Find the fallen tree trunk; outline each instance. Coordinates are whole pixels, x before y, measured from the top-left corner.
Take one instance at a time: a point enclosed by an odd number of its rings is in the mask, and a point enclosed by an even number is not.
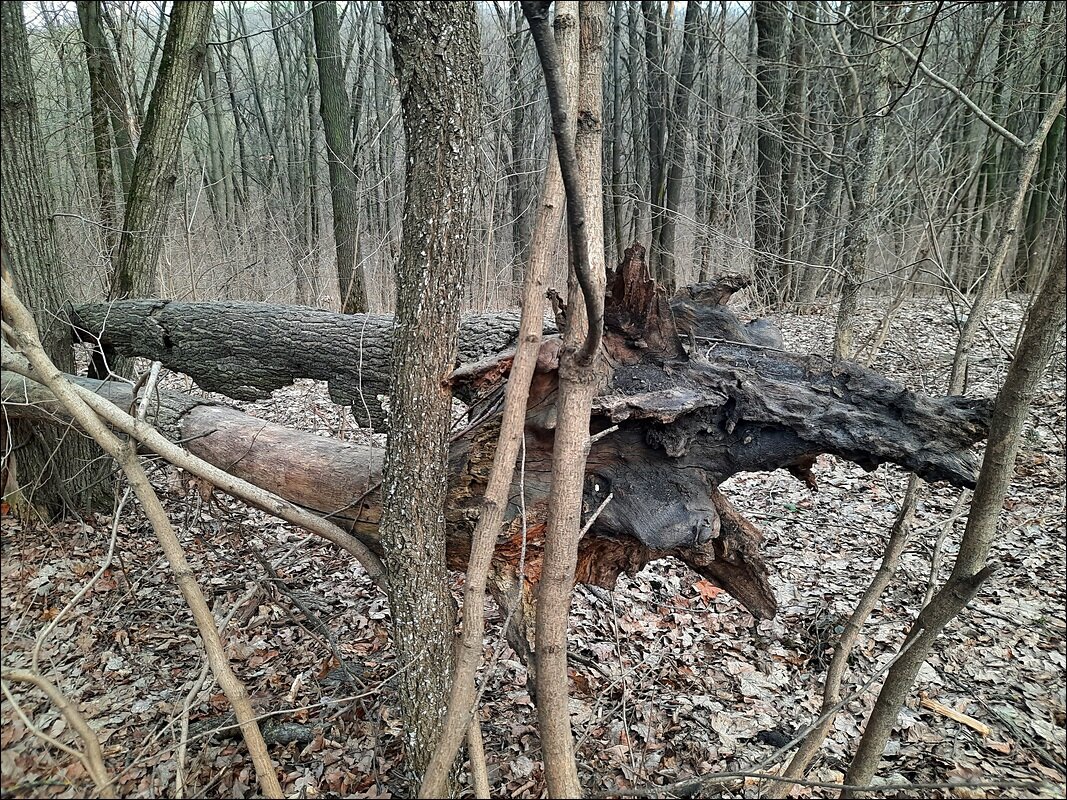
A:
[[[776,605],[759,548],[762,534],[719,492],[718,485],[737,472],[786,468],[812,485],[815,456],[829,452],[871,469],[884,462],[896,463],[928,479],[973,486],[976,464],[969,447],[986,434],[990,403],[962,398],[930,398],[909,391],[858,365],[785,353],[775,330],[764,324],[742,325],[724,303],[747,281],[733,276],[682,291],[670,304],[645,272],[642,249],[635,245],[611,278],[603,344],[614,366],[611,381],[595,402],[585,485],[585,513],[590,526],[580,545],[578,581],[611,587],[622,572],[635,572],[651,560],[672,555],[730,593],[759,618],[774,615]],[[381,451],[315,436],[253,418],[224,406],[163,394],[150,411],[169,435],[205,460],[341,523],[376,551]],[[194,315],[183,320],[180,304],[162,304],[155,315],[169,315],[165,326],[135,302],[114,304],[111,309],[142,308],[143,334],[114,316],[103,329],[122,353],[166,357],[172,369],[188,362],[194,353],[211,354],[222,348],[244,355],[233,361],[189,366],[225,386],[256,396],[279,377],[310,377],[312,358],[283,353],[286,341],[312,348],[310,337],[299,332],[299,313],[291,308],[285,324],[233,327],[221,343],[207,304],[195,304]],[[529,594],[515,600],[514,589],[536,584],[554,435],[559,341],[551,338],[544,342],[530,392],[523,482],[515,484],[493,566],[497,596],[520,612],[528,608]],[[498,401],[512,358],[506,353],[459,367],[452,375],[453,386],[471,400],[470,424],[455,434],[451,445],[448,562],[455,570],[464,568],[480,500],[493,458],[499,421]],[[241,382],[252,352],[270,353],[261,360],[274,365],[265,384]],[[318,354],[354,352],[320,332]],[[379,342],[363,337],[363,347],[385,351],[384,328],[379,326]],[[516,568],[525,542],[527,570],[521,581]],[[26,409],[12,404],[8,374],[4,377],[5,407]],[[114,387],[105,387],[122,404],[133,400]],[[524,526],[520,518],[521,492],[529,513]],[[312,329],[323,319],[322,312],[310,312]],[[234,305],[219,304],[224,320]]]
[[[81,305],[70,313],[74,339],[98,346],[107,358],[117,354],[158,360],[169,369],[191,376],[202,389],[240,400],[258,400],[302,377],[326,382],[332,401],[350,406],[359,424],[380,431],[387,430],[387,399],[391,360],[393,316],[386,314],[339,314],[305,307],[246,302],[187,302],[147,299]],[[719,310],[733,292],[747,285],[742,277],[730,276],[712,285],[684,288],[670,305],[684,332],[699,335],[725,335],[736,340],[781,346],[781,334],[763,319],[742,327],[731,312]],[[493,359],[515,346],[519,321],[518,311],[467,313],[461,323],[457,366]],[[556,324],[546,318],[543,334],[556,334]]]
[[[391,365],[393,315],[339,314],[306,307],[237,302],[195,303],[149,299],[87,304],[72,310],[71,321],[76,339],[100,346],[106,358],[116,355],[146,357],[193,378],[201,388],[239,400],[258,400],[302,377],[326,382],[332,400],[350,406],[358,423],[376,430],[387,429],[387,413],[382,404],[388,394]],[[468,314],[462,320],[458,358],[460,364],[479,361],[513,347],[518,334],[519,312]],[[545,333],[555,333],[555,325],[546,319]]]
[[[381,513],[378,493],[384,450],[315,435],[258,419],[232,408],[174,392],[153,392],[144,419],[199,458],[320,514],[349,530],[380,555],[377,526]],[[677,552],[614,539],[595,528],[585,542],[579,568],[579,582],[611,587],[622,571],[636,571],[655,558],[676,554],[708,578],[721,583],[725,574],[711,547],[677,548]],[[451,569],[464,570],[468,555],[473,521],[466,513],[472,498],[470,476],[488,469],[489,452],[471,457],[469,449],[459,448],[454,455],[448,562]],[[725,497],[718,492],[714,502],[726,522],[721,539],[735,552],[732,562],[747,556],[755,560],[743,568],[753,575],[737,582],[734,590],[765,616],[773,615],[773,599],[761,576],[765,575],[757,550],[746,546],[753,533]],[[6,370],[2,374],[2,395],[6,412],[12,416],[63,424],[71,420],[47,387]],[[130,384],[100,381],[80,376],[66,376],[68,380],[97,392],[122,408],[131,408],[137,400]],[[528,532],[528,575],[535,584],[539,573],[541,521],[535,500]],[[498,570],[517,559],[521,543],[521,530],[503,538],[498,551]]]

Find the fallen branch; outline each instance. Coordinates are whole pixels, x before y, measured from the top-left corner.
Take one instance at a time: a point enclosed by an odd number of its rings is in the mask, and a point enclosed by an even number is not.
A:
[[[279,781],[255,717],[246,687],[232,671],[211,611],[183,551],[180,541],[140,463],[134,445],[119,439],[65,379],[43,349],[32,314],[25,307],[5,279],[2,304],[4,318],[3,330],[8,339],[16,343],[42,381],[64,405],[78,423],[123,469],[152,526],[195,621],[214,672],[235,711],[263,793],[269,797],[283,798]]]
[[[992,729],[987,725],[964,713],[958,711],[941,703],[923,696],[920,700],[920,706],[963,725],[971,728],[985,738],[992,733]]]
[[[313,513],[290,502],[269,491],[237,477],[194,455],[170,441],[150,424],[130,416],[108,399],[76,383],[66,381],[69,391],[106,422],[134,439],[149,450],[161,456],[171,463],[234,496],[272,515],[313,532],[347,552],[358,560],[373,580],[384,589],[385,575],[380,559],[360,541],[334,524]],[[3,367],[31,380],[39,380],[39,372],[17,354],[4,348]]]
[[[86,748],[84,752],[80,752],[66,746],[41,731],[24,716],[18,703],[5,685],[3,692],[31,731],[35,735],[78,758],[85,767],[93,781],[101,798],[115,796],[113,781],[106,768],[99,739],[79,710],[75,707],[57,687],[45,678],[28,670],[4,667],[0,675],[4,681],[22,682],[32,684],[42,690],[61,713],[73,731],[79,736]]]

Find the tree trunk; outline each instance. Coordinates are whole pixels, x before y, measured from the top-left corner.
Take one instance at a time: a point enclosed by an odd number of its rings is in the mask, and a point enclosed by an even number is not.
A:
[[[863,105],[866,116],[866,139],[861,156],[862,174],[852,208],[842,256],[842,291],[836,324],[833,355],[835,359],[846,359],[852,356],[852,339],[861,288],[866,277],[868,253],[874,233],[875,204],[878,185],[884,166],[886,116],[889,111],[888,101],[889,96],[887,52],[884,46],[868,56],[864,74],[865,96]],[[878,3],[873,0],[860,6],[861,17],[857,24],[870,26],[873,35],[877,35],[877,26],[883,12]]]
[[[1011,285],[1013,289],[1024,290],[1033,286],[1038,278],[1041,255],[1038,246],[1044,227],[1050,203],[1054,203],[1057,195],[1062,196],[1062,178],[1058,183],[1056,179],[1059,166],[1065,161],[1060,151],[1064,132],[1065,119],[1062,112],[1049,133],[1041,158],[1036,177],[1026,204],[1025,223],[1015,259]],[[1054,49],[1047,47],[1042,50],[1039,68],[1039,82],[1040,96],[1037,110],[1042,117],[1045,113],[1055,87],[1064,80],[1065,70],[1063,61]],[[1041,28],[1053,31],[1051,18],[1056,4],[1051,0],[1045,0]],[[1058,70],[1052,68],[1053,62],[1058,62]]]
[[[507,34],[509,87],[512,108],[509,113],[509,168],[508,189],[510,198],[512,253],[512,280],[520,287],[529,254],[533,222],[533,182],[530,177],[537,163],[532,157],[536,152],[537,136],[535,126],[531,124],[535,116],[533,107],[537,94],[535,86],[525,79],[528,33],[520,23],[521,15],[513,6],[508,12],[509,30]]]
[[[421,2],[387,2],[384,21],[392,43],[406,136],[407,166],[402,240],[397,267],[397,314],[394,338],[391,390],[393,420],[385,456],[381,537],[390,579],[392,635],[399,663],[406,665],[398,677],[400,702],[409,734],[405,764],[415,785],[431,759],[447,706],[455,616],[445,561],[447,462],[452,397],[444,378],[455,363],[460,318],[458,285],[468,259],[468,235],[473,226],[472,189],[480,124],[480,46],[473,3]],[[433,315],[434,326],[427,326],[427,315]]]
[[[670,116],[670,129],[665,157],[666,171],[665,200],[662,214],[659,218],[659,231],[653,230],[653,241],[659,243],[661,281],[669,294],[673,294],[678,285],[675,252],[675,239],[680,208],[690,121],[689,108],[689,99],[694,83],[698,28],[701,12],[700,5],[696,2],[687,4],[685,17],[681,59]]]
[[[61,370],[74,372],[74,356],[70,331],[59,314],[70,297],[70,283],[63,273],[57,253],[48,178],[41,152],[42,142],[21,3],[0,3],[0,226],[0,256],[4,281],[13,281],[35,318],[45,350]],[[64,512],[86,511],[105,507],[111,498],[108,470],[99,463],[99,452],[91,440],[58,429],[19,422],[5,428],[0,486],[6,501],[24,513],[35,507],[49,518]]]
[[[326,382],[334,402],[351,406],[356,422],[379,431],[388,430],[389,382],[393,366],[391,334],[394,322],[393,315],[343,315],[309,308],[251,303],[185,303],[174,301],[144,300],[83,305],[74,310],[73,322],[80,336],[92,343],[98,342],[110,358],[139,356],[164,362],[168,367],[193,376],[201,388],[245,400],[261,399],[300,376]],[[466,314],[461,322],[457,364],[479,362],[515,346],[518,333],[518,311]],[[209,332],[227,330],[225,340],[212,337]],[[546,321],[545,332],[555,333],[555,324]]]
[[[551,105],[554,135],[566,192],[570,261],[566,323],[559,355],[559,380],[551,474],[551,491],[547,501],[543,564],[536,605],[537,709],[547,788],[552,797],[581,797],[569,713],[569,679],[567,671],[567,644],[572,591],[576,573],[583,507],[584,477],[589,447],[591,404],[608,369],[598,346],[602,321],[593,317],[596,308],[603,309],[604,281],[602,158],[602,44],[606,4],[584,1],[580,3],[556,3],[555,38],[535,35]],[[522,4],[532,27],[536,13],[532,3]]]
[[[102,232],[103,248],[108,260],[113,256],[118,240],[117,210],[113,158],[113,143],[110,114],[104,85],[102,61],[96,38],[100,34],[98,2],[85,2],[77,5],[82,36],[84,40],[90,93],[89,99],[93,138],[93,158],[96,176],[98,211]]]
[[[788,158],[784,166],[782,208],[783,224],[781,242],[783,299],[790,301],[794,298],[798,276],[795,266],[801,251],[803,224],[803,204],[802,199],[809,160],[808,151],[809,83],[808,48],[809,30],[813,23],[808,18],[809,8],[797,5],[793,17],[789,64],[790,73],[783,111],[783,131],[787,136]]]
[[[117,67],[111,50],[105,38],[101,22],[101,0],[87,0],[77,5],[82,34],[85,42],[87,62],[90,80],[90,102],[94,115],[101,106],[110,116],[111,131],[119,167],[121,195],[125,197],[131,184],[135,157],[131,134],[131,112],[120,82]],[[111,153],[110,142],[106,152]]]
[[[782,147],[780,135],[781,87],[781,54],[785,23],[785,3],[778,0],[757,0],[754,4],[754,18],[757,31],[756,106],[758,116],[757,161],[758,169],[754,210],[754,234],[755,260],[753,271],[757,291],[762,299],[773,306],[777,303],[782,289],[780,253],[782,192]]]
[[[642,103],[637,99],[648,94],[649,67],[646,60],[638,56],[642,49],[639,27],[640,10],[636,2],[627,5],[629,49],[629,100],[631,121],[630,134],[631,151],[634,163],[634,173],[632,191],[632,205],[633,213],[630,235],[633,241],[651,242],[651,224],[649,198],[651,194],[650,163],[650,151],[647,114],[642,114]],[[644,62],[645,90],[642,94],[642,72],[641,67]]]
[[[644,46],[646,70],[647,94],[646,110],[648,138],[647,142],[649,170],[648,198],[651,215],[651,229],[652,235],[649,252],[649,262],[653,275],[662,280],[660,261],[662,249],[656,233],[662,229],[664,195],[666,172],[664,158],[666,145],[667,105],[668,99],[666,62],[661,33],[663,24],[661,4],[652,0],[641,0],[641,10],[644,21]]]
[[[232,164],[232,142],[220,109],[222,100],[217,78],[217,68],[214,48],[205,47],[200,77],[201,95],[199,104],[202,109],[207,137],[206,161],[210,183],[208,194],[215,217],[216,231],[225,245],[232,239],[235,197]],[[232,247],[225,247],[225,251],[230,251]]]
[[[176,177],[177,154],[204,59],[212,12],[212,3],[182,0],[174,3],[157,78],[148,109],[137,152],[130,189],[126,203],[123,232],[115,258],[110,299],[153,296],[158,293],[159,279],[157,268],[168,218],[167,209]]]
[[[616,261],[621,261],[625,245],[623,189],[624,181],[623,154],[624,118],[622,57],[621,52],[624,3],[617,2],[612,4],[611,76],[610,80],[611,94],[610,174],[610,188],[612,228],[606,234],[608,238],[613,239],[612,246],[605,245],[606,252],[614,252]]]
[[[327,147],[339,297],[342,311],[349,314],[367,311],[367,294],[362,267],[355,264],[358,237],[357,182],[351,159],[352,141],[350,128],[351,110],[341,59],[339,31],[334,0],[314,0],[312,7],[321,99],[320,109]]]
[[[287,193],[284,212],[289,222],[288,242],[292,272],[293,292],[297,302],[314,305],[316,301],[311,264],[313,254],[309,228],[309,201],[303,165],[310,160],[309,127],[305,127],[307,94],[306,78],[299,64],[305,60],[295,57],[293,39],[284,35],[284,21],[280,16],[285,9],[279,4],[269,4],[274,48],[278,59],[282,99],[282,112],[275,125],[284,141],[284,155],[280,172]]]

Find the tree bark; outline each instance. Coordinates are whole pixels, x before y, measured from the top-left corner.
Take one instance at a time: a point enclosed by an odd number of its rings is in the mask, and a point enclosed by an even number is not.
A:
[[[651,242],[651,211],[648,200],[651,195],[650,152],[647,114],[641,114],[641,103],[635,99],[648,94],[649,67],[646,59],[639,58],[637,54],[643,52],[639,29],[640,9],[636,3],[629,3],[627,7],[629,55],[629,92],[631,124],[630,129],[630,143],[634,165],[633,170],[631,240],[643,242]],[[644,93],[642,93],[642,74],[645,80]],[[644,74],[641,69],[643,62],[645,66]]]
[[[834,359],[846,359],[852,356],[852,339],[861,288],[866,277],[868,253],[874,233],[875,204],[878,185],[884,166],[886,116],[889,111],[889,95],[887,53],[883,47],[867,57],[867,66],[864,70],[865,99],[863,104],[866,117],[866,139],[861,157],[862,175],[851,212],[843,250],[842,263],[843,284],[836,323],[833,354]],[[861,19],[857,24],[870,26],[873,35],[877,36],[879,18],[883,12],[878,3],[873,0],[860,6]]]
[[[791,301],[795,298],[795,290],[798,277],[796,266],[802,243],[804,207],[802,195],[806,188],[809,158],[807,142],[808,138],[809,100],[810,89],[808,55],[810,30],[812,23],[807,13],[815,13],[815,8],[799,5],[794,6],[789,63],[789,75],[783,110],[783,133],[788,137],[786,143],[788,158],[784,159],[781,252],[783,266],[782,273],[782,290],[784,299]]]
[[[673,294],[679,284],[674,250],[678,216],[679,217],[690,121],[689,100],[695,77],[698,27],[701,11],[699,3],[688,3],[686,9],[682,46],[682,53],[669,121],[670,128],[665,157],[666,178],[665,183],[663,211],[659,219],[659,229],[653,231],[653,242],[657,241],[660,254],[660,279],[669,294]]]
[[[70,283],[63,273],[57,252],[51,204],[51,189],[41,150],[42,140],[21,3],[0,4],[0,230],[0,259],[7,292],[9,280],[20,291],[36,320],[46,352],[64,371],[74,372],[74,356],[70,331],[58,313],[70,298]],[[49,517],[63,513],[101,508],[110,502],[109,470],[98,463],[99,452],[90,440],[58,430],[17,423],[10,428],[10,440],[3,441],[3,473],[0,485],[7,501],[24,513],[35,507]]]
[[[620,572],[638,569],[651,559],[674,555],[740,600],[756,617],[772,616],[776,607],[759,551],[760,534],[714,488],[736,472],[786,468],[807,482],[816,480],[810,468],[819,452],[833,453],[870,469],[889,460],[930,479],[973,486],[975,465],[968,448],[984,435],[989,403],[961,398],[930,399],[910,392],[857,365],[783,353],[758,335],[760,325],[743,326],[724,304],[747,280],[733,276],[686,292],[672,311],[645,271],[642,248],[635,244],[612,276],[612,303],[607,312],[606,345],[617,365],[612,382],[595,401],[591,430],[609,432],[592,443],[584,471],[583,504],[594,511],[610,491],[612,499],[579,543],[576,580],[612,587]],[[381,550],[377,528],[382,503],[378,489],[382,451],[293,431],[191,398],[169,399],[165,392],[155,403],[175,411],[157,414],[167,435],[210,462],[273,488],[290,500],[343,520],[377,552]],[[451,384],[468,395],[480,410],[475,420],[453,438],[449,455],[448,564],[464,569],[500,422],[492,403],[511,369],[510,354],[455,369]],[[542,344],[528,399],[524,480],[511,486],[504,519],[509,527],[493,559],[494,584],[513,587],[524,539],[519,495],[524,491],[531,509],[542,507],[550,491],[555,432],[560,342],[553,338]],[[530,517],[527,582],[533,586],[541,574],[543,518]],[[33,409],[8,389],[5,372],[5,411],[11,415]],[[713,362],[684,351],[684,338],[712,346]]]
[[[339,31],[334,0],[314,0],[312,6],[321,100],[320,109],[325,135],[330,179],[338,288],[342,312],[350,314],[368,311],[365,280],[362,269],[355,262],[359,232],[358,228],[357,183],[351,159],[352,143],[350,128],[351,109],[341,58]]]
[[[111,122],[102,76],[101,55],[94,41],[94,32],[99,33],[99,9],[96,2],[85,2],[77,6],[82,36],[85,42],[87,69],[89,78],[90,96],[89,100],[93,139],[93,161],[95,169],[99,220],[102,228],[103,248],[109,259],[113,255],[118,239],[117,213]]]
[[[462,630],[455,647],[455,667],[442,738],[424,777],[418,796],[428,799],[445,795],[449,770],[465,733],[477,713],[475,676],[483,654],[485,592],[492,573],[501,610],[521,611],[507,637],[526,661],[529,670],[536,676],[536,661],[528,643],[533,638],[514,635],[524,628],[520,597],[528,594],[526,574],[519,574],[518,565],[493,563],[499,535],[503,530],[513,486],[516,461],[525,437],[525,419],[528,411],[527,400],[537,361],[543,330],[544,285],[563,219],[564,192],[556,148],[552,145],[543,185],[539,212],[533,229],[521,306],[522,314],[515,353],[506,386],[496,450],[472,537],[462,609]]]
[[[32,315],[11,291],[3,295],[3,314],[5,321],[5,339],[9,333],[37,374],[80,426],[110,456],[119,464],[151,524],[171,569],[173,577],[189,607],[215,677],[233,707],[257,774],[259,786],[264,795],[271,798],[283,798],[283,794],[246,688],[231,668],[214,616],[186,558],[179,539],[137,456],[136,446],[129,440],[121,439],[112,432],[68,383],[44,350]]]
[[[537,689],[538,720],[548,793],[556,797],[581,797],[569,712],[569,678],[567,672],[567,642],[570,606],[577,565],[584,492],[583,480],[589,447],[591,403],[608,369],[599,348],[602,321],[594,315],[603,308],[604,282],[602,159],[602,40],[607,4],[584,1],[580,3],[556,3],[555,54],[535,35],[553,114],[553,127],[567,199],[570,260],[567,318],[559,358],[559,383],[552,458],[552,478],[544,537],[544,554],[536,607]],[[532,26],[535,20],[535,4],[523,2],[523,10]],[[572,136],[574,156],[568,159]]]
[[[661,33],[663,23],[660,3],[649,0],[641,0],[641,10],[644,21],[644,44],[647,96],[646,114],[648,135],[647,146],[649,170],[648,199],[651,217],[651,241],[649,249],[649,264],[654,276],[661,280],[660,264],[661,248],[657,232],[661,230],[664,213],[664,195],[666,172],[664,159],[667,137],[667,108],[668,98],[666,65]]]
[[[109,116],[111,131],[118,161],[121,192],[124,198],[131,184],[135,157],[131,125],[131,113],[120,82],[117,67],[111,50],[106,40],[101,23],[101,0],[87,0],[77,4],[80,26],[85,43],[87,64],[90,81],[90,99],[91,111],[95,115],[102,110]],[[111,144],[109,140],[107,151],[110,163]],[[94,115],[94,128],[98,123]]]
[[[478,33],[473,2],[443,4],[423,1],[385,4],[385,22],[392,44],[405,128],[407,161],[402,242],[397,267],[397,311],[390,385],[393,417],[385,458],[381,536],[390,579],[392,636],[399,663],[406,665],[398,679],[400,701],[407,727],[408,747],[404,761],[415,786],[430,761],[445,716],[451,673],[454,614],[445,561],[447,462],[452,395],[446,378],[456,360],[459,325],[459,284],[468,256],[468,235],[473,226],[472,181],[477,161],[481,68]]]
[[[109,295],[110,299],[153,296],[159,292],[158,263],[168,217],[167,208],[176,177],[176,163],[179,146],[203,63],[212,12],[212,3],[178,0],[173,7],[158,74],[139,143],[129,193],[127,197],[122,235],[115,258],[113,278]]]
[[[332,400],[351,407],[358,424],[380,431],[388,430],[389,382],[392,369],[392,341],[393,315],[343,315],[311,308],[251,303],[189,303],[159,300],[137,300],[83,305],[75,308],[72,319],[77,334],[92,343],[99,342],[108,358],[142,356],[192,376],[201,388],[243,400],[261,399],[301,377],[327,381]],[[481,361],[517,345],[519,314],[513,311],[464,315],[461,321],[457,365]],[[555,333],[555,324],[544,321],[544,332]],[[218,330],[228,331],[224,341],[213,334]]]
[[[757,136],[757,177],[754,210],[754,268],[755,284],[760,297],[773,306],[777,303],[782,289],[780,256],[782,191],[782,149],[779,117],[781,110],[781,68],[780,63],[785,21],[785,3],[778,0],[756,0],[753,7],[755,24],[758,34],[756,78],[756,107],[759,118]]]

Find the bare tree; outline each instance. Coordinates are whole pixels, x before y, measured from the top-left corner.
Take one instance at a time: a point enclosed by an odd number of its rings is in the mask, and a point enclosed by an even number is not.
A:
[[[100,0],[89,0],[77,5],[80,27],[84,41],[90,92],[89,104],[91,114],[100,221],[103,229],[108,257],[113,256],[118,242],[118,214],[120,209],[116,199],[116,177],[114,163],[117,156],[120,193],[123,198],[128,190],[132,174],[134,154],[128,127],[128,116],[112,53],[104,37],[100,19]]]
[[[682,51],[668,125],[669,129],[663,165],[666,171],[662,210],[654,224],[652,252],[659,252],[659,276],[669,294],[673,294],[678,284],[675,254],[677,223],[680,209],[690,122],[690,97],[695,79],[698,26],[702,13],[699,3],[688,3],[686,9],[682,45]]]
[[[782,147],[780,129],[781,99],[781,62],[786,20],[785,11],[786,3],[779,0],[758,0],[753,4],[754,18],[757,31],[756,107],[759,117],[756,137],[758,168],[754,209],[754,234],[755,260],[753,271],[758,291],[771,304],[776,303],[782,288],[779,252],[781,236],[781,213]]]
[[[356,313],[367,311],[367,294],[362,268],[355,263],[359,232],[358,228],[357,181],[352,162],[351,109],[341,57],[339,30],[334,0],[316,0],[312,3],[321,103],[320,107],[326,142],[329,169],[339,298],[343,313]]]
[[[400,661],[399,693],[408,733],[406,763],[413,780],[422,774],[430,760],[444,720],[449,686],[454,612],[445,562],[445,505],[451,398],[447,377],[455,361],[459,314],[459,280],[468,257],[472,186],[479,129],[479,94],[481,67],[473,3],[421,2],[387,2],[384,13],[400,87],[408,154],[402,243],[397,268],[397,314],[393,348],[391,424],[384,471],[381,535],[389,570],[393,641]]]
[[[877,212],[876,196],[879,179],[884,168],[885,136],[886,115],[889,111],[889,79],[886,49],[882,48],[875,51],[865,59],[867,63],[862,72],[862,82],[865,87],[864,106],[866,117],[866,137],[861,158],[862,173],[849,220],[844,246],[842,272],[843,278],[841,300],[838,311],[833,352],[835,360],[851,357],[853,325],[861,287],[866,277],[868,252],[874,232],[874,216]],[[876,36],[884,10],[876,1],[860,4],[858,25],[866,25]]]
[[[581,523],[584,469],[590,444],[590,410],[607,368],[600,351],[606,278],[603,252],[602,127],[601,113],[603,57],[602,40],[607,4],[600,2],[556,3],[555,38],[548,24],[549,3],[523,1],[522,7],[531,28],[545,76],[553,122],[553,130],[566,194],[570,258],[567,319],[560,356],[558,410],[552,458],[552,491],[548,502],[544,557],[536,611],[537,671],[536,675],[538,715],[548,791],[553,796],[580,797],[582,792],[578,779],[568,710],[567,637]]]
[[[212,13],[212,3],[178,0],[173,7],[156,82],[139,142],[126,204],[122,235],[115,258],[110,294],[112,298],[154,296],[158,290],[157,268],[163,235],[167,222],[166,208],[176,179],[176,162],[178,150],[197,82],[200,78]]]
[[[57,253],[48,179],[41,155],[42,144],[21,3],[0,4],[0,179],[0,239],[4,275],[10,275],[34,315],[44,349],[62,370],[73,372],[74,356],[69,326],[58,313],[72,293]],[[101,507],[110,502],[111,485],[101,464],[93,465],[100,452],[80,435],[50,428],[42,428],[23,421],[11,424],[10,441],[4,449],[4,472],[8,479],[1,488],[7,502],[26,513],[34,506],[47,516]]]

